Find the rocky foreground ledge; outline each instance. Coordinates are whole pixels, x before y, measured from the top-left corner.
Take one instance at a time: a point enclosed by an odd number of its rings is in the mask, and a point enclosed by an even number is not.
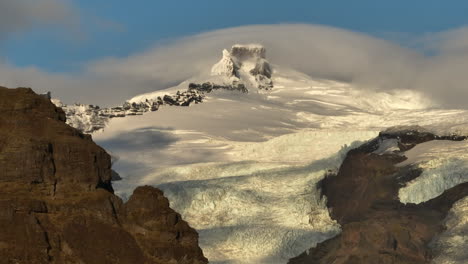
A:
[[[468,182],[463,183],[447,190],[437,197],[428,201],[418,204],[404,204],[399,201],[398,190],[408,182],[420,176],[422,170],[409,166],[395,166],[405,160],[404,152],[422,143],[434,140],[449,140],[456,141],[467,140],[462,136],[438,136],[428,132],[410,129],[383,132],[375,139],[349,152],[336,175],[328,175],[321,183],[322,194],[326,196],[328,200],[327,204],[332,218],[336,220],[342,227],[342,232],[337,236],[318,244],[313,248],[288,262],[292,264],[314,263],[319,264],[372,264],[376,263],[385,264],[416,264],[431,263],[434,256],[430,244],[443,230],[443,222],[454,203],[468,195]],[[384,144],[390,140],[397,143],[392,149],[386,150]]]
[[[209,263],[198,246],[198,234],[174,211],[169,207],[169,203],[160,190],[147,186],[137,188],[126,204],[113,193],[111,182],[111,160],[109,155],[92,141],[91,137],[65,124],[65,113],[47,99],[36,94],[29,88],[8,89],[0,86],[0,263],[84,263],[88,264],[119,263]]]

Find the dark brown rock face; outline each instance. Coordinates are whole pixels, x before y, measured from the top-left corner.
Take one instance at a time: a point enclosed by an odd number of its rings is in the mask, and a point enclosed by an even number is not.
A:
[[[137,188],[127,203],[123,203],[120,198],[114,195],[111,183],[111,165],[110,156],[92,141],[91,137],[83,134],[65,124],[65,116],[62,110],[56,107],[47,99],[37,95],[29,88],[9,89],[0,86],[0,263],[100,263],[208,263],[198,245],[198,234],[174,211],[169,207],[169,203],[160,190],[147,186]]]
[[[409,168],[401,168],[393,166],[407,158],[394,154],[377,155],[372,152],[378,147],[377,143],[379,139],[390,138],[398,138],[401,151],[409,149],[420,143],[431,140],[442,139],[460,140],[463,138],[441,138],[431,134],[410,131],[405,134],[398,134],[386,135],[382,133],[377,140],[350,151],[342,164],[337,175],[328,176],[322,183],[322,193],[328,197],[327,205],[330,210],[332,218],[338,221],[342,227],[342,234],[321,243],[309,251],[293,259],[288,263],[295,263],[372,264],[376,263],[387,264],[407,264],[430,263],[432,255],[428,245],[434,236],[441,232],[443,228],[442,223],[453,204],[458,200],[468,195],[468,183],[462,184],[448,190],[438,197],[419,205],[409,204],[405,205],[399,202],[398,195],[398,189],[406,182],[419,176],[420,171]]]

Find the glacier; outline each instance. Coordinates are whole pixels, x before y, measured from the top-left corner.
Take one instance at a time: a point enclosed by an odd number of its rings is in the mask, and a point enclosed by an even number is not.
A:
[[[134,96],[127,102],[138,104],[184,90],[192,83],[209,83],[228,85],[238,82],[246,83],[247,93],[225,89],[216,90],[204,95],[203,102],[185,107],[165,105],[155,112],[110,119],[103,129],[93,132],[92,137],[117,160],[113,167],[123,179],[113,183],[116,193],[125,199],[138,185],[153,185],[163,189],[171,204],[200,234],[200,245],[211,263],[283,263],[314,245],[339,233],[341,228],[330,217],[316,184],[327,174],[336,171],[345,151],[377,136],[380,131],[392,126],[422,126],[437,134],[468,134],[468,111],[457,109],[441,109],[417,91],[399,90],[391,92],[363,90],[350,83],[314,78],[302,73],[266,61],[266,50],[261,45],[234,45],[230,50],[223,51],[223,58],[207,72],[164,90]],[[466,180],[466,141],[454,142],[432,141],[421,144],[403,154],[409,158],[399,165],[423,168],[423,174],[400,189],[399,200],[406,203],[419,203],[435,197],[446,189]],[[397,141],[387,140],[380,144],[375,154],[385,154],[397,150]],[[260,86],[257,72],[271,80],[272,85],[268,90]]]
[[[399,189],[399,198],[402,203],[413,203],[418,204],[429,200],[438,196],[447,190],[457,185],[468,181],[468,153],[466,152],[468,148],[468,141],[458,141],[436,140],[420,144],[403,154],[409,158],[397,166],[406,166],[410,165],[422,169],[421,175],[408,183],[404,187]]]
[[[344,147],[343,142],[348,142],[351,137],[362,138],[363,134],[337,133],[334,147],[329,145],[330,136],[325,133],[325,138],[308,134],[306,138],[329,144],[317,144],[315,151],[317,160],[307,165],[284,165],[276,168],[266,161],[222,163],[198,167],[196,173],[202,175],[204,179],[172,182],[158,185],[169,199],[172,205],[200,233],[200,245],[211,263],[284,263],[317,243],[337,235],[340,230],[339,225],[330,218],[325,202],[317,187],[318,182],[331,170],[336,171],[348,149],[357,146],[359,142]],[[265,147],[278,147],[270,148],[272,161],[278,162],[275,152],[281,149],[281,145],[276,145],[267,143],[259,144],[257,151],[264,153],[263,160],[268,157]],[[328,151],[337,151],[335,155],[327,156]],[[188,178],[195,178],[192,172],[188,171]],[[293,135],[293,139],[299,139],[298,135]],[[282,137],[286,142],[290,138]],[[320,153],[325,145],[327,149]],[[231,176],[230,171],[235,172]]]
[[[444,222],[445,231],[431,242],[431,247],[433,248],[435,257],[432,262],[434,264],[464,264],[468,258],[468,252],[465,247],[468,243],[468,197],[465,197],[454,204]]]
[[[124,170],[117,167],[120,174],[128,176],[113,185],[118,194],[125,197],[138,185],[147,184],[154,185],[162,189],[170,201],[171,207],[178,211],[200,234],[200,245],[212,263],[283,263],[314,245],[339,233],[340,229],[336,222],[330,219],[325,202],[317,188],[317,184],[326,174],[337,170],[346,151],[377,135],[378,131],[305,131],[279,136],[266,141],[254,142],[233,142],[226,140],[222,143],[227,147],[220,147],[221,140],[211,141],[194,141],[195,134],[185,131],[171,131],[180,136],[190,135],[187,144],[202,144],[206,147],[211,143],[218,159],[212,158],[207,163],[203,156],[193,155],[192,160],[182,165],[164,166],[154,162],[156,158],[149,158],[147,162],[153,164],[153,169],[146,173],[135,173],[133,166]],[[135,153],[126,145],[127,154],[142,163],[147,152],[154,153],[154,148],[137,147]],[[182,161],[171,156],[170,162]],[[180,148],[180,140],[173,148]]]

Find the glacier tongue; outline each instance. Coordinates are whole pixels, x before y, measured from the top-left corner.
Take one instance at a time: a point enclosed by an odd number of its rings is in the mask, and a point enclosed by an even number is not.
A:
[[[412,165],[422,169],[422,174],[418,177],[410,182],[404,187],[399,190],[399,198],[402,203],[414,203],[418,204],[427,201],[440,195],[446,190],[457,185],[468,181],[468,155],[466,151],[468,148],[468,141],[457,141],[435,140],[424,143],[418,145],[403,154],[409,158],[398,166]]]
[[[286,263],[288,259],[294,257],[315,244],[338,234],[340,229],[336,222],[330,219],[327,208],[316,189],[316,185],[326,172],[324,168],[317,165],[268,170],[262,170],[262,164],[258,163],[256,172],[250,175],[237,176],[206,180],[170,183],[159,186],[170,200],[172,206],[182,214],[200,234],[200,244],[211,263]]]
[[[185,178],[193,180],[181,180],[158,185],[165,193],[172,205],[200,234],[200,244],[211,263],[258,263],[262,264],[285,263],[291,258],[296,256],[317,243],[332,237],[339,233],[341,227],[329,217],[325,201],[318,192],[317,184],[331,168],[336,171],[348,149],[361,143],[356,143],[346,147],[347,143],[375,136],[377,132],[343,132],[339,131],[315,132],[289,134],[264,142],[250,143],[230,149],[230,155],[237,160],[244,158],[245,162],[231,162],[211,163],[177,171],[179,179]],[[295,154],[290,158],[289,153],[299,152],[303,153],[309,151],[302,159],[306,165],[290,162],[302,160]],[[145,184],[151,184],[151,178],[145,178]],[[257,162],[248,161],[255,158],[261,155]]]
[[[459,200],[453,206],[445,220],[445,231],[431,242],[435,257],[432,262],[434,264],[465,264],[468,257],[468,251],[465,249],[468,244],[468,196],[463,199]]]

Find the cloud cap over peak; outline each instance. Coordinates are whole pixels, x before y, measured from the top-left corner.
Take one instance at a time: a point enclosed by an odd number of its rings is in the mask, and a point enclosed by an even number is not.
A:
[[[433,98],[436,102],[449,107],[468,108],[465,98],[468,98],[468,89],[464,88],[468,81],[468,76],[465,72],[468,62],[468,30],[464,28],[438,33],[415,37],[414,41],[419,41],[420,45],[431,49],[430,55],[425,54],[423,49],[416,50],[382,39],[356,32],[325,26],[302,24],[279,24],[275,25],[254,25],[218,30],[181,38],[157,44],[145,51],[122,58],[108,58],[91,62],[85,68],[82,74],[73,76],[47,74],[42,83],[36,79],[40,72],[35,71],[36,80],[26,73],[14,75],[25,79],[15,82],[22,84],[26,80],[28,85],[42,89],[52,90],[55,95],[67,101],[79,101],[87,103],[110,104],[121,102],[137,94],[165,88],[204,72],[209,72],[211,66],[219,60],[222,50],[238,43],[261,43],[266,47],[268,59],[271,63],[292,68],[318,78],[326,78],[351,82],[360,88],[387,91],[398,89],[411,89],[420,91]],[[3,81],[9,77],[0,75]],[[44,85],[46,79],[49,87]]]

